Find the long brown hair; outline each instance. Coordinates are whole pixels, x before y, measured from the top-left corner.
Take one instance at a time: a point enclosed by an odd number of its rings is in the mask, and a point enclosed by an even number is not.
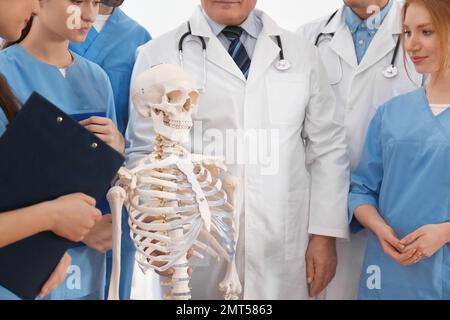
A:
[[[1,74],[1,69],[0,72],[0,106],[7,118],[10,123],[11,123],[17,113],[19,109],[19,103],[13,92],[9,86],[5,78]],[[32,26],[33,20],[32,16],[27,25],[22,32],[21,37],[17,40],[13,42],[4,41],[2,48],[5,49],[24,40],[29,33]]]
[[[28,22],[26,26],[22,31],[20,38],[18,40],[10,42],[11,41],[5,41],[3,44],[2,48],[5,49],[11,46],[22,42],[28,35],[31,29],[33,23],[34,17],[33,15]]]
[[[4,77],[0,74],[0,106],[1,108],[5,114],[9,122],[11,123],[19,109],[19,103]]]
[[[418,3],[424,6],[431,16],[432,22],[439,40],[440,48],[440,53],[439,69],[437,73],[437,78],[440,78],[446,70],[449,64],[449,45],[450,23],[450,0],[405,0],[402,15],[402,20],[404,23],[407,10],[411,4]],[[402,41],[404,41],[404,35],[402,32]],[[406,51],[404,57],[406,63]],[[403,50],[405,51],[405,46],[403,46]]]

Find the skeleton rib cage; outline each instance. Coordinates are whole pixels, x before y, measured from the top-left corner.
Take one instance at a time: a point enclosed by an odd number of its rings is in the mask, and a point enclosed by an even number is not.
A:
[[[129,193],[128,206],[129,213],[130,235],[137,245],[136,249],[146,259],[138,261],[140,266],[145,270],[149,268],[149,263],[156,260],[169,262],[164,266],[156,269],[160,271],[164,271],[171,267],[175,261],[188,251],[194,244],[199,244],[195,240],[205,225],[202,219],[196,199],[196,195],[192,190],[192,185],[187,181],[186,176],[173,164],[165,168],[152,169],[141,165],[129,172],[137,175],[137,187]],[[233,207],[227,202],[227,196],[222,187],[221,180],[214,177],[207,168],[198,164],[195,168],[197,178],[204,193],[208,205],[211,211],[212,232],[219,236],[220,245],[212,244],[219,251],[225,250],[227,255],[234,256],[234,252],[233,227],[225,221],[234,217]],[[167,233],[180,228],[184,230],[183,236],[177,239],[167,239]],[[156,257],[151,254],[156,250],[168,254]],[[170,219],[166,217],[176,213],[180,214]],[[150,217],[156,219],[148,223]],[[155,239],[159,243],[151,243]],[[150,234],[147,230],[151,230]]]
[[[213,165],[208,167],[200,162],[191,162],[190,158],[183,159],[174,155],[160,161],[153,153],[150,157],[143,159],[133,170],[122,168],[119,173],[119,179],[116,184],[126,191],[125,205],[129,214],[130,235],[135,245],[137,252],[137,262],[143,273],[152,268],[158,271],[164,271],[170,268],[174,268],[175,272],[172,278],[172,291],[168,298],[189,299],[190,293],[187,286],[189,279],[187,272],[187,262],[185,258],[187,251],[192,247],[199,249],[215,257],[223,256],[229,263],[234,256],[236,244],[234,240],[236,231],[233,225],[234,208],[228,201],[227,193],[224,189],[220,178],[222,169]],[[195,179],[202,191],[201,195],[195,192],[192,184],[184,172],[178,167],[182,163],[186,164],[189,171],[192,166]],[[202,204],[208,208],[210,213],[210,231],[200,209]],[[198,240],[200,234],[209,241],[209,245]],[[180,290],[173,286],[177,282],[185,282],[179,285]],[[154,262],[165,263],[162,267],[155,266]]]

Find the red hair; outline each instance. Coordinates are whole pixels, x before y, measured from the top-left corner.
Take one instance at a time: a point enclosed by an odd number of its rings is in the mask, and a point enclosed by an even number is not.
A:
[[[450,0],[405,0],[402,15],[402,25],[404,23],[407,11],[410,5],[414,3],[422,5],[429,13],[431,17],[434,28],[439,40],[440,49],[440,53],[439,69],[437,74],[437,78],[441,77],[449,65],[449,46],[450,24]],[[404,34],[402,34],[402,41],[404,41]],[[406,59],[406,53],[405,55],[405,61]]]

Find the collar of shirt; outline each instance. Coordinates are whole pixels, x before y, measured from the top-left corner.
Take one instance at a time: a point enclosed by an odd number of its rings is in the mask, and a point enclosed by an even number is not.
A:
[[[96,31],[100,33],[104,27],[111,16],[112,15],[99,15],[101,14],[97,15],[96,21],[94,22],[93,26],[96,30]]]
[[[242,34],[240,39],[244,46],[250,58],[252,58],[254,51],[256,47],[257,39],[263,28],[263,24],[260,18],[252,11],[248,18],[240,25],[244,31]],[[208,17],[204,11],[202,11],[213,33],[219,40],[226,50],[228,50],[230,42],[224,34],[222,34],[222,30],[227,26],[214,21]]]
[[[247,35],[251,36],[252,38],[257,39],[259,35],[262,30],[262,23],[256,16],[252,11],[247,19],[240,25],[243,29]],[[207,14],[204,11],[204,16],[205,16],[210,27],[214,35],[218,37],[226,26],[227,25],[220,24],[209,18]]]
[[[356,33],[360,28],[364,29],[368,29],[370,35],[372,36],[375,34],[379,27],[371,30],[368,27],[369,20],[374,21],[379,21],[380,26],[389,12],[393,4],[393,0],[389,0],[388,4],[375,16],[370,17],[365,20],[363,20],[355,13],[353,11],[350,7],[346,6],[344,10],[345,19],[346,23],[352,34]]]

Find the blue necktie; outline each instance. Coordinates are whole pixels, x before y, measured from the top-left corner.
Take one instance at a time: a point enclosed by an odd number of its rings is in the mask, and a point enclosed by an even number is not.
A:
[[[221,31],[225,36],[231,43],[228,50],[229,53],[235,62],[246,78],[248,77],[251,61],[242,42],[240,40],[243,30],[240,26],[228,26]]]

